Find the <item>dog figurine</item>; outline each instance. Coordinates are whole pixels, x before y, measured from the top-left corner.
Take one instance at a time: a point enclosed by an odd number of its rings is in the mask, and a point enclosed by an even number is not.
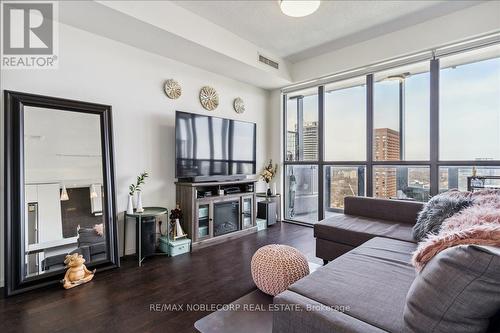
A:
[[[81,254],[76,253],[72,254],[66,255],[64,263],[68,269],[67,270],[64,278],[61,282],[66,290],[90,281],[92,280],[96,271],[95,268],[93,271],[89,271],[84,264],[85,260]]]

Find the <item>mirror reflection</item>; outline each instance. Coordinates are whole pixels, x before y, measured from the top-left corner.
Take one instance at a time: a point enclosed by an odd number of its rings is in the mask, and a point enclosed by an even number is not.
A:
[[[24,106],[25,214],[24,237],[24,277],[30,277],[65,268],[64,260],[67,254],[77,253],[82,254],[88,265],[107,258],[106,247],[106,232],[103,221],[103,206],[104,198],[100,116],[96,114]]]

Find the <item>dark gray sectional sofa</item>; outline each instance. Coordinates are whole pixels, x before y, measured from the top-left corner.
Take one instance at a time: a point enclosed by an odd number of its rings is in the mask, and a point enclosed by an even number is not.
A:
[[[330,261],[375,237],[382,237],[401,240],[410,242],[414,242],[412,235],[412,228],[416,221],[418,214],[423,207],[423,203],[411,201],[388,200],[364,197],[346,197],[344,204],[344,213],[324,220],[318,223],[314,227],[314,235],[316,238],[316,256],[326,261]]]
[[[331,332],[340,333],[365,332],[497,332],[498,308],[500,301],[500,251],[475,247],[456,247],[443,251],[431,261],[436,267],[417,274],[410,262],[412,253],[417,247],[411,236],[411,230],[422,207],[422,203],[355,197],[348,197],[345,201],[345,213],[327,219],[315,225],[314,232],[317,243],[317,256],[326,261],[333,261],[292,285],[286,291],[274,297],[274,303],[282,305],[284,310],[273,312],[273,333]],[[463,314],[469,301],[482,309],[479,313],[470,314],[470,321],[463,321]],[[445,272],[438,272],[440,267],[446,267]],[[294,305],[293,310],[286,306]],[[425,306],[426,302],[432,306]]]

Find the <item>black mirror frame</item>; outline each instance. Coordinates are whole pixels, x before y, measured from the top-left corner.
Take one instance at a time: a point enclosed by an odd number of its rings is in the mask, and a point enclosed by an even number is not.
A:
[[[25,220],[24,209],[24,106],[40,107],[71,112],[80,112],[96,114],[100,116],[103,172],[103,184],[105,196],[103,207],[103,217],[107,234],[107,258],[89,266],[89,268],[95,268],[99,271],[119,267],[119,260],[117,230],[113,144],[112,117],[111,106],[52,97],[5,90],[4,95],[4,146],[4,161],[5,165],[4,176],[5,193],[4,198],[4,218],[5,222],[4,233],[5,250],[4,255],[5,282],[4,295],[9,296],[57,283],[63,278],[65,271],[59,271],[28,278],[23,278],[21,245],[24,239],[22,226]]]

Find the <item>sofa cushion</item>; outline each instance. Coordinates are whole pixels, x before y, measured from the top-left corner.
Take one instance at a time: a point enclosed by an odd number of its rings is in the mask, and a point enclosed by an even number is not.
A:
[[[316,256],[327,261],[331,261],[344,254],[354,249],[354,247],[336,242],[320,238],[316,238]]]
[[[500,309],[500,249],[496,248],[471,245],[451,247],[441,252],[431,260],[417,276],[408,293],[404,312],[405,332],[483,332],[487,330],[490,320]]]
[[[332,308],[291,291],[287,290],[273,298],[273,303],[277,306],[273,313],[273,333],[302,333],[306,332],[323,333],[356,333],[360,332],[367,333],[385,333],[385,331],[359,320],[354,319],[340,309]]]
[[[315,237],[324,239],[352,246],[358,246],[371,239],[378,236],[383,237],[413,242],[412,233],[412,225],[405,223],[398,223],[389,221],[342,214],[338,214],[315,224],[314,227],[314,233]]]
[[[416,248],[416,244],[398,240],[376,237],[336,259],[332,262],[290,286],[289,290],[323,304],[334,307],[343,306],[348,309],[345,314],[376,327],[391,332],[401,332],[403,325],[403,312],[407,293],[415,277],[415,271],[410,262],[411,254]]]

